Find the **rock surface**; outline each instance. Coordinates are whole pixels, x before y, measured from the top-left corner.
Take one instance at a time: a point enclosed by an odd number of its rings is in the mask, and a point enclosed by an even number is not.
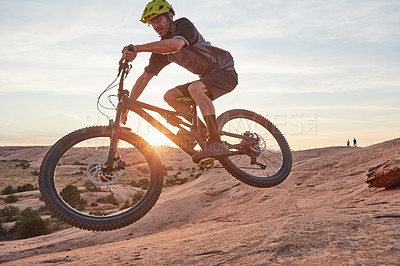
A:
[[[400,189],[367,188],[365,176],[372,165],[377,165],[390,158],[400,158],[400,138],[364,148],[333,147],[293,152],[293,169],[287,180],[278,186],[268,189],[253,188],[237,181],[222,168],[213,168],[194,181],[178,186],[165,189],[153,210],[141,220],[125,228],[110,232],[91,232],[70,228],[53,234],[27,239],[0,243],[0,263],[7,265],[56,265],[64,263],[68,265],[400,265]]]
[[[391,188],[400,186],[400,160],[396,159],[392,159],[385,162],[377,166],[370,169],[367,175],[368,177],[366,181],[369,187],[380,187]]]

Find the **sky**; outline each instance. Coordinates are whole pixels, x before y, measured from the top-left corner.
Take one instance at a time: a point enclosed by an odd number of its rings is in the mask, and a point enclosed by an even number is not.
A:
[[[400,0],[334,0],[267,0],[250,2],[242,0],[222,1],[204,0],[195,5],[190,0],[171,0],[177,17],[188,17],[204,37],[214,45],[229,51],[233,55],[240,82],[234,91],[214,101],[217,115],[227,110],[238,108],[252,110],[268,118],[284,133],[292,149],[299,150],[330,146],[342,146],[356,138],[360,146],[366,146],[399,137],[400,127]],[[71,131],[87,126],[108,124],[107,119],[98,112],[96,105],[98,95],[115,79],[122,48],[129,44],[141,44],[158,40],[157,32],[138,21],[147,1],[75,0],[34,0],[0,0],[0,95],[1,103],[0,146],[50,145]],[[171,64],[152,80],[139,100],[168,109],[162,95],[169,89],[198,78],[181,67]],[[136,115],[131,114],[127,125],[155,145],[165,144],[157,133]],[[126,84],[129,90],[148,62],[149,53],[141,53],[135,60]],[[106,111],[112,117],[113,111]]]

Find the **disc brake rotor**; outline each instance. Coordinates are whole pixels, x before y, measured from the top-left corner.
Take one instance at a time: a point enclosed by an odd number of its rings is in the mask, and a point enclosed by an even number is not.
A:
[[[103,168],[104,163],[108,160],[106,155],[101,155],[103,156],[96,157],[92,159],[89,163],[86,168],[86,171],[87,175],[92,182],[98,185],[108,185],[112,184],[118,180],[121,176],[122,174],[122,170],[110,172],[105,172]]]
[[[258,140],[256,144],[252,146],[252,150],[257,153],[260,154],[264,151],[266,150],[266,143],[264,139],[256,133],[254,133],[254,138],[255,136]]]
[[[266,150],[266,143],[264,139],[256,133],[250,133],[248,130],[245,134],[244,132],[244,136],[252,137],[256,139],[257,141],[257,142],[249,146],[248,145],[248,150],[251,154],[248,155],[253,156],[259,156],[262,152]]]

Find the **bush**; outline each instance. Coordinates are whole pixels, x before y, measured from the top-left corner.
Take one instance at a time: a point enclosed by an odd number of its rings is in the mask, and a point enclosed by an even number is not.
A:
[[[150,180],[146,178],[142,178],[144,179],[141,179],[137,182],[133,180],[133,181],[130,182],[130,186],[131,185],[135,187],[139,187],[145,190],[147,190],[150,182]]]
[[[114,193],[110,193],[112,194],[107,195],[105,199],[105,202],[108,203],[118,206],[118,202],[114,195]]]
[[[27,184],[23,184],[25,185],[19,186],[17,188],[17,192],[19,192],[32,191],[38,189],[36,188],[31,184],[29,183]]]
[[[89,212],[90,215],[99,216],[104,216],[108,214],[104,211],[100,210],[96,210]]]
[[[142,173],[146,175],[150,173],[150,171],[148,167],[142,166],[140,167],[139,167],[136,169],[142,172]]]
[[[132,201],[131,206],[133,206],[137,204],[143,197],[144,196],[144,192],[140,191],[136,193],[135,194],[132,198]]]
[[[21,162],[18,164],[14,166],[16,167],[22,167],[24,169],[28,169],[30,166],[29,162],[26,160],[12,160],[15,161]]]
[[[14,206],[6,206],[6,207],[0,210],[0,222],[13,222],[17,220],[20,214],[20,209]]]
[[[126,200],[122,207],[119,209],[121,210],[129,208],[130,206],[129,200]]]
[[[118,202],[114,195],[113,191],[112,193],[108,195],[104,198],[100,198],[96,200],[96,202],[101,203],[108,203],[118,206]]]
[[[169,187],[167,186],[181,185],[187,182],[188,181],[187,178],[176,178],[174,179],[166,180],[165,182],[165,186]]]
[[[22,192],[29,191],[37,190],[38,188],[33,186],[32,184],[28,183],[21,186],[18,186],[15,190],[12,185],[10,185],[5,188],[1,191],[1,194],[5,195],[9,194],[13,194],[18,192]]]
[[[19,201],[19,199],[16,195],[12,194],[12,195],[7,196],[4,201],[6,202],[4,203],[14,203]]]
[[[1,191],[2,196],[3,195],[7,195],[16,193],[17,191],[18,190],[14,189],[12,185],[10,185],[6,187]]]
[[[174,170],[172,166],[170,166],[166,167],[163,163],[162,168],[163,170],[168,171],[173,171]]]
[[[80,209],[82,210],[85,203],[85,202],[81,197],[79,191],[77,187],[72,185],[69,185],[63,189],[60,194],[63,200],[68,203],[68,204],[74,208]]]
[[[21,221],[18,221],[14,227],[15,232],[15,238],[18,239],[22,239],[41,235],[46,234],[48,234],[48,228],[49,222],[44,220],[39,216],[38,212],[34,211],[32,208],[28,207],[28,208],[21,212]]]
[[[82,165],[82,166],[87,164],[83,163],[82,163],[78,161],[77,161],[72,164],[74,165]]]
[[[84,185],[87,191],[92,192],[100,192],[101,190],[99,186],[90,181],[87,181]]]
[[[40,172],[36,169],[32,172],[31,173],[35,176],[39,176]]]
[[[148,189],[148,188],[150,181],[150,180],[145,178],[144,179],[140,179],[139,182],[140,185],[142,189],[146,189],[144,190]]]

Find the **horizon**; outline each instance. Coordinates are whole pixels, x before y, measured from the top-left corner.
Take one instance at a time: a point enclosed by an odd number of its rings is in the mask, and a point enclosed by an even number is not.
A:
[[[235,90],[215,101],[217,116],[227,110],[237,108],[253,110],[271,120],[284,134],[293,150],[300,150],[336,146],[346,146],[346,141],[356,138],[360,148],[398,138],[400,130],[400,52],[400,2],[390,0],[376,1],[370,0],[350,2],[343,0],[328,3],[315,0],[265,1],[249,5],[242,0],[229,4],[207,0],[196,6],[185,0],[170,0],[176,12],[175,18],[188,17],[207,41],[232,53],[239,76],[239,85]],[[147,1],[121,1],[117,4],[106,1],[23,1],[1,1],[0,6],[1,55],[0,60],[0,87],[2,122],[0,128],[0,146],[50,146],[63,136],[82,127],[109,124],[96,110],[97,97],[115,77],[122,47],[131,43],[138,44],[159,40],[157,34],[138,20]],[[198,79],[183,68],[170,64],[152,81],[138,100],[167,109],[163,96],[168,89]],[[132,113],[126,125],[153,144],[164,145],[172,144]],[[148,62],[149,54],[138,54],[126,83],[129,90]]]

